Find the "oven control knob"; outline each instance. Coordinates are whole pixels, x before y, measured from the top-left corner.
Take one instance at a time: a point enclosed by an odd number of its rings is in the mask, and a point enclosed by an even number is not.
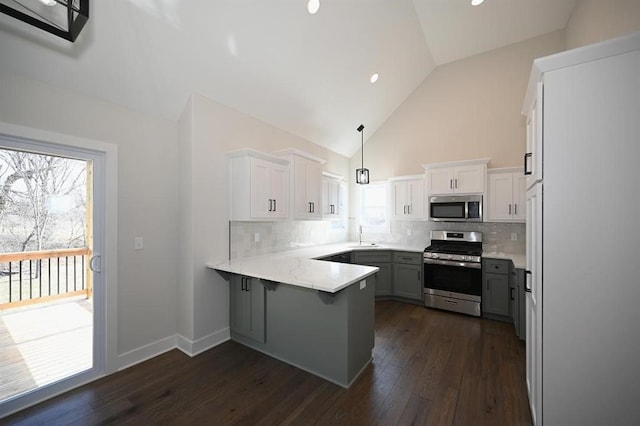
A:
[[[434,259],[438,259],[439,257],[440,256],[436,253],[432,253],[430,256]]]
[[[449,258],[447,259],[451,260],[452,259],[452,255],[450,254],[446,256]]]

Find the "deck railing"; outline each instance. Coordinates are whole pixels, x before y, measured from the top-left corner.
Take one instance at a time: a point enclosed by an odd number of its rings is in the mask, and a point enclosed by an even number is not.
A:
[[[86,248],[27,252],[5,253],[0,255],[0,309],[14,307],[67,297],[84,295],[88,298],[92,296],[91,274],[88,266],[92,250]]]

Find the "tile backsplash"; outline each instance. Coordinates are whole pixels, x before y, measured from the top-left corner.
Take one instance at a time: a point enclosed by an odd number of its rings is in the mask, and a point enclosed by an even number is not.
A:
[[[392,221],[390,233],[371,233],[363,232],[362,238],[363,242],[398,244],[413,247],[426,247],[430,241],[430,230],[478,231],[483,233],[483,251],[488,252],[502,252],[520,254],[525,254],[525,242],[526,228],[524,223],[471,223],[416,221]],[[350,229],[355,231],[350,232],[350,239],[355,241],[359,239],[357,228],[353,219]],[[512,235],[516,237],[515,241],[511,239]]]
[[[348,232],[343,228],[336,228],[333,221],[284,221],[262,222],[244,222],[232,221],[230,229],[231,259],[236,259],[305,247],[314,245],[344,242],[348,241]]]
[[[263,222],[232,222],[230,227],[231,259],[235,259],[265,254],[321,244],[339,243],[349,241],[358,241],[359,237],[355,220],[349,218],[349,232],[342,228],[336,228],[332,221],[285,221]],[[503,252],[521,254],[525,254],[525,225],[520,223],[441,223],[425,221],[392,221],[390,233],[363,233],[363,241],[368,242],[396,244],[419,248],[424,248],[430,243],[430,230],[477,231],[483,232],[483,247],[485,252]],[[516,237],[515,242],[511,238],[513,233]]]

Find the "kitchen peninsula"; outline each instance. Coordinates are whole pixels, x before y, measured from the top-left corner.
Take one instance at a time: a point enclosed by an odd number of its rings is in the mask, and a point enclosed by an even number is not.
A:
[[[353,250],[345,247],[325,246],[283,252],[231,261],[220,264],[207,264],[209,268],[216,269],[230,284],[230,317],[231,339],[326,379],[347,389],[371,361],[374,343],[375,275],[379,268],[339,263],[315,259],[329,255]]]

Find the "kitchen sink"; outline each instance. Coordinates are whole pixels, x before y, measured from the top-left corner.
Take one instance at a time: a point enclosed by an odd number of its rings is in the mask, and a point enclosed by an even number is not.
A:
[[[384,249],[387,247],[372,243],[363,243],[361,244],[357,244],[349,246],[349,248],[353,248],[372,249]]]

